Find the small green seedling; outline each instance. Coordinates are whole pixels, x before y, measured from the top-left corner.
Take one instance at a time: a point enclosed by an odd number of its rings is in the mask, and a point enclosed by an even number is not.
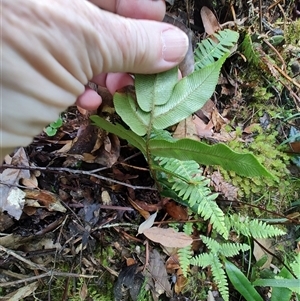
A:
[[[47,135],[51,137],[56,135],[54,134],[56,134],[58,129],[62,126],[63,122],[62,118],[60,116],[56,121],[51,123],[48,127],[45,128],[44,131]]]

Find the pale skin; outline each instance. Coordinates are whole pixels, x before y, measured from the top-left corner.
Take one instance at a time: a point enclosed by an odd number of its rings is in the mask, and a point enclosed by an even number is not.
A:
[[[16,147],[28,145],[34,135],[38,134],[44,126],[56,120],[60,113],[74,103],[88,110],[97,108],[101,103],[101,98],[97,93],[87,88],[88,80],[107,87],[111,93],[122,87],[134,82],[129,74],[138,73],[157,73],[171,68],[179,64],[184,57],[188,47],[188,37],[181,31],[172,25],[160,22],[165,14],[165,3],[161,0],[94,0],[90,1],[80,0],[12,0],[1,0],[1,19],[2,43],[1,60],[1,113],[0,136],[1,147],[0,160]]]

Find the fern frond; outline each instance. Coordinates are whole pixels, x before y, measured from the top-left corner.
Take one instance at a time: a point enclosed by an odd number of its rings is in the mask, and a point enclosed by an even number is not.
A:
[[[214,256],[213,259],[213,261],[211,263],[211,267],[213,278],[217,285],[218,285],[218,289],[221,294],[222,298],[226,301],[229,300],[229,292],[227,279],[223,265],[220,260],[218,256]]]
[[[200,237],[205,245],[210,249],[212,253],[219,253],[219,251],[221,248],[221,244],[217,241],[209,237],[201,235]]]
[[[201,235],[202,236],[200,236],[204,244],[210,249],[212,253],[216,253],[221,254],[226,257],[231,257],[236,255],[241,251],[245,252],[246,251],[250,249],[249,245],[245,244],[235,243],[226,243],[222,244],[212,238]]]
[[[205,268],[210,265],[212,261],[215,256],[215,254],[211,253],[203,253],[201,254],[196,256],[192,258],[190,262],[192,265],[199,266],[203,268]]]
[[[215,282],[218,286],[218,288],[224,300],[229,300],[228,285],[226,275],[224,270],[223,265],[219,258],[218,254],[216,253],[210,252],[212,253],[203,253],[199,255],[192,258],[190,262],[192,265],[199,266],[203,268],[210,266],[212,271],[213,278]]]
[[[226,29],[214,34],[215,39],[209,38],[199,42],[195,51],[195,70],[198,70],[211,64],[222,57],[226,54],[230,52],[230,48],[232,48],[236,43],[238,39],[239,35],[237,32],[227,29]],[[216,38],[218,42],[214,42]]]
[[[226,224],[235,231],[239,234],[241,234],[247,237],[260,238],[268,238],[276,236],[284,235],[285,233],[284,231],[272,225],[269,225],[264,222],[257,219],[251,220],[250,221],[248,217],[243,217],[236,214],[232,214],[234,215],[227,216],[226,219]]]
[[[189,246],[182,248],[178,249],[178,251],[177,251],[180,264],[180,266],[182,270],[184,277],[187,277],[187,273],[189,269],[190,264],[190,260],[191,260],[193,254],[192,247],[190,244]]]
[[[220,292],[221,293],[224,300],[228,300],[229,299],[228,288],[228,284],[225,272],[221,261],[216,253],[210,252],[212,253],[204,253],[194,257],[190,261],[192,265],[199,266],[203,268],[210,266],[212,271],[213,278],[217,285]]]
[[[212,201],[209,199],[204,199],[203,201],[198,204],[198,212],[205,220],[210,219],[211,224],[213,225],[215,230],[225,238],[227,239],[229,234],[228,230],[225,225],[224,219],[224,215],[223,211],[219,208],[216,202]]]
[[[246,244],[234,243],[225,243],[221,245],[220,252],[223,256],[227,257],[231,257],[236,255],[241,251],[245,252],[246,251],[250,249],[250,246]]]
[[[291,263],[290,264],[291,267],[295,275],[298,275],[299,280],[300,278],[299,272],[300,266],[300,253],[297,253],[296,257],[295,255],[295,260]]]
[[[260,61],[260,57],[258,53],[255,49],[250,35],[248,34],[246,34],[244,39],[241,45],[243,52],[249,62],[255,66],[258,66]]]
[[[181,177],[185,179],[189,182],[192,181],[193,177],[201,172],[201,170],[196,162],[191,160],[187,161],[181,161],[176,159],[159,157],[155,159],[159,161],[159,165],[164,167],[166,170],[170,171],[175,174],[177,174]]]
[[[215,200],[218,194],[212,194],[212,193],[209,187],[210,180],[201,175],[202,170],[197,162],[193,161],[183,161],[173,158],[156,158],[156,161],[167,175],[168,181],[171,185],[171,189],[184,201],[186,201],[188,206],[195,212],[201,215],[206,220],[210,219],[210,220],[217,232],[227,238],[228,234],[228,231],[225,225],[224,217],[224,213],[218,206],[214,200]]]
[[[193,232],[193,224],[191,223],[185,223],[183,227],[183,232],[188,235],[191,235]]]

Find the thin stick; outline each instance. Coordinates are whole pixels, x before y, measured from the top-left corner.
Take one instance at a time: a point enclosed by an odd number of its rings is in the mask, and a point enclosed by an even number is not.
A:
[[[26,282],[28,282],[36,280],[47,277],[59,276],[60,277],[66,277],[85,278],[95,278],[99,276],[97,276],[87,275],[71,273],[67,273],[54,271],[49,271],[45,273],[37,276],[29,277],[24,279],[13,281],[8,282],[4,283],[0,283],[0,287],[6,287],[14,285],[17,285]]]
[[[49,172],[67,172],[73,174],[79,174],[92,176],[99,179],[128,187],[134,189],[148,190],[152,190],[156,191],[157,189],[156,188],[141,186],[136,186],[123,182],[106,177],[93,173],[93,171],[89,171],[77,170],[61,167],[57,168],[53,167],[44,167],[24,166],[17,166],[6,164],[5,164],[1,166],[3,167],[15,169],[36,170],[44,171]]]
[[[10,255],[23,262],[27,264],[33,268],[33,269],[42,270],[47,272],[48,270],[43,266],[37,264],[27,259],[26,259],[20,255],[11,250],[4,247],[0,245],[0,251],[3,251],[9,255]]]

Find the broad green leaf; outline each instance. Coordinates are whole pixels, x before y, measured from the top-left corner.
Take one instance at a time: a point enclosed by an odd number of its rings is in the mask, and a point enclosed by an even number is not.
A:
[[[100,116],[94,115],[89,118],[94,122],[94,124],[107,131],[116,135],[125,140],[127,140],[128,143],[137,148],[144,154],[146,153],[146,144],[143,138],[137,135],[133,132],[129,130],[127,130],[122,126],[119,124],[115,124],[115,125],[109,122]]]
[[[156,106],[153,112],[152,120],[154,129],[164,129],[181,121],[200,109],[212,95],[217,84],[221,67],[227,57],[226,54],[223,58],[212,64],[198,71],[196,71],[181,80],[175,85],[172,96],[164,106]]]
[[[118,92],[114,94],[114,103],[116,111],[123,120],[131,129],[135,133],[140,136],[144,136],[150,128],[149,126],[151,119],[151,114],[148,113],[141,110],[137,103],[132,94],[128,92],[122,93]]]
[[[240,175],[250,177],[260,176],[273,177],[258,161],[255,156],[249,153],[245,154],[235,152],[225,145],[221,143],[213,145],[209,145],[189,139],[183,139],[172,142],[154,139],[149,141],[149,149],[152,155],[162,157],[175,158],[179,160],[194,160],[200,164],[209,165],[218,165],[223,167],[224,169],[233,171]]]
[[[300,279],[258,279],[251,283],[255,286],[267,286],[274,287],[289,288],[294,291],[298,293],[299,293],[300,283]]]
[[[254,287],[252,286],[250,282],[245,276],[235,265],[230,262],[226,260],[225,261],[225,266],[226,272],[231,282],[237,291],[248,301],[263,301],[263,299],[258,293]]]
[[[146,112],[153,110],[155,105],[162,105],[166,103],[170,98],[172,94],[173,89],[178,80],[178,72],[177,68],[173,68],[173,69],[160,73],[152,75],[141,75],[137,74],[135,77],[135,87],[136,91],[137,101],[141,109]]]
[[[183,78],[174,86],[175,68],[164,74],[149,76],[137,76],[138,85],[136,88],[137,101],[131,93],[115,93],[114,98],[114,103],[116,111],[123,120],[134,132],[140,136],[144,136],[153,129],[163,129],[179,122],[201,108],[213,93],[218,80],[220,69],[228,54],[226,54],[216,62]],[[162,85],[162,78],[169,79]],[[159,99],[161,97],[164,99]]]
[[[289,289],[285,287],[272,287],[272,290],[271,301],[284,300],[289,300],[291,299],[292,291]],[[282,277],[288,279],[292,279],[294,278],[292,274],[289,272],[287,268],[283,267],[279,274],[276,276]]]

